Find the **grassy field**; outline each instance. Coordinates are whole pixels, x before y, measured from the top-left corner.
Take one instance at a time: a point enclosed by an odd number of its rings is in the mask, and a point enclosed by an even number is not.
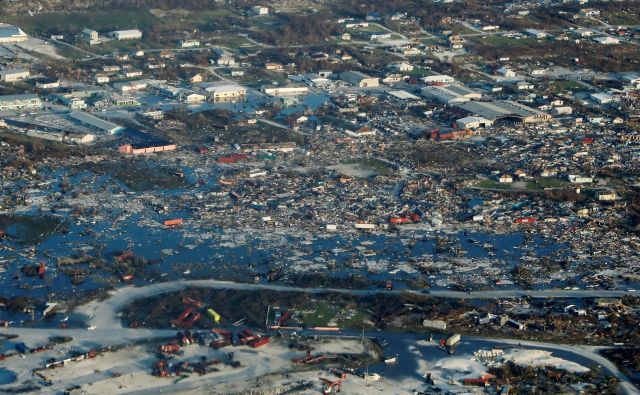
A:
[[[478,33],[478,32],[465,26],[461,24],[459,24],[450,29],[455,33],[460,35],[469,34],[473,34]]]
[[[478,185],[478,187],[482,188],[491,189],[501,189],[506,190],[511,189],[511,184],[507,183],[499,183],[498,181],[492,180],[482,180]]]
[[[113,11],[71,12],[58,12],[37,14],[33,16],[23,15],[11,16],[6,18],[6,22],[18,25],[24,30],[30,33],[35,34],[46,35],[56,33],[68,34],[73,33],[79,33],[83,28],[87,27],[99,31],[105,31],[121,29],[130,29],[135,28],[143,30],[150,28],[158,23],[158,19],[149,12],[145,10],[115,10]]]
[[[615,25],[637,25],[639,20],[640,16],[630,12],[623,10],[610,13],[605,13],[601,19],[606,21],[610,24]]]
[[[537,42],[537,39],[533,38],[524,38],[518,39],[510,37],[506,37],[501,35],[489,35],[487,36],[474,38],[475,42],[496,47],[514,47],[525,46]]]
[[[540,178],[536,180],[537,185],[541,188],[562,188],[567,186],[568,182],[565,181],[557,178],[546,177],[544,178]]]
[[[555,91],[562,92],[569,90],[576,91],[580,91],[589,90],[585,86],[576,81],[560,80],[554,81],[549,83],[549,87]]]

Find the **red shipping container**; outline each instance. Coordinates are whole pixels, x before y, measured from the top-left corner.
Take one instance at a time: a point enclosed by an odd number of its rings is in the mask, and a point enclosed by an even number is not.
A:
[[[251,344],[251,345],[253,348],[257,348],[267,344],[270,342],[270,338],[268,337],[263,337],[256,341]]]
[[[182,219],[178,218],[174,219],[169,219],[164,221],[164,225],[167,226],[175,226],[182,225],[183,221]]]
[[[180,321],[184,321],[193,311],[193,309],[191,308],[187,308],[178,316],[178,320]]]

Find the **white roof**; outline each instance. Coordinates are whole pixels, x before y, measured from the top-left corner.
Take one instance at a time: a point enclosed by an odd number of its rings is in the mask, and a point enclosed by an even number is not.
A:
[[[12,25],[1,23],[0,24],[0,38],[24,37],[27,37],[27,34],[18,27]]]
[[[421,99],[417,96],[403,90],[396,90],[394,91],[389,91],[388,94],[399,99],[404,100],[419,100]]]

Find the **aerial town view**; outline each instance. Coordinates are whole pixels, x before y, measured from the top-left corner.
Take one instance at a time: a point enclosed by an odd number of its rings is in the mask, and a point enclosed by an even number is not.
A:
[[[486,394],[640,394],[640,0],[0,0],[0,393],[13,394]]]

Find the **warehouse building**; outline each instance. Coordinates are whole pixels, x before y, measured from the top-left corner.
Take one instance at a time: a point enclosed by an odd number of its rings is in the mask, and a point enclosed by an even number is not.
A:
[[[511,120],[527,124],[545,122],[552,118],[549,114],[513,101],[508,101],[481,102],[472,102],[456,104],[456,106],[470,113],[483,118],[493,123],[499,120]]]
[[[263,87],[263,91],[266,95],[271,96],[278,96],[299,95],[303,95],[308,93],[308,87],[304,86],[278,86],[276,87]]]
[[[481,100],[482,94],[478,92],[461,85],[448,85],[446,86],[432,86],[426,87],[421,90],[421,95],[426,98],[432,100],[445,104],[465,103],[471,100]]]
[[[14,69],[5,69],[0,71],[0,81],[7,82],[13,82],[22,80],[30,78],[30,72],[28,69],[20,68]]]
[[[204,91],[209,92],[211,98],[215,101],[229,101],[233,100],[242,99],[246,96],[247,89],[239,85],[224,82],[221,84],[213,83],[207,86]]]
[[[0,23],[0,44],[5,44],[12,43],[23,42],[28,40],[28,35],[18,27],[8,24]]]
[[[124,128],[118,125],[113,123],[94,116],[84,112],[77,111],[73,111],[69,114],[69,118],[73,121],[81,125],[94,130],[104,133],[112,135],[117,133],[123,130]]]
[[[340,74],[340,79],[352,85],[356,86],[360,88],[364,88],[379,87],[379,78],[370,76],[360,72],[356,71],[348,71]]]
[[[142,37],[142,32],[136,29],[131,30],[113,31],[109,33],[109,37],[113,39],[119,40],[132,40],[141,39]]]
[[[482,117],[474,116],[465,117],[457,120],[456,121],[457,126],[464,129],[475,129],[489,127],[493,125],[493,122],[489,120]]]
[[[0,111],[32,110],[38,109],[42,109],[43,105],[41,101],[37,95],[33,94],[19,94],[17,95],[6,95],[0,96]]]

